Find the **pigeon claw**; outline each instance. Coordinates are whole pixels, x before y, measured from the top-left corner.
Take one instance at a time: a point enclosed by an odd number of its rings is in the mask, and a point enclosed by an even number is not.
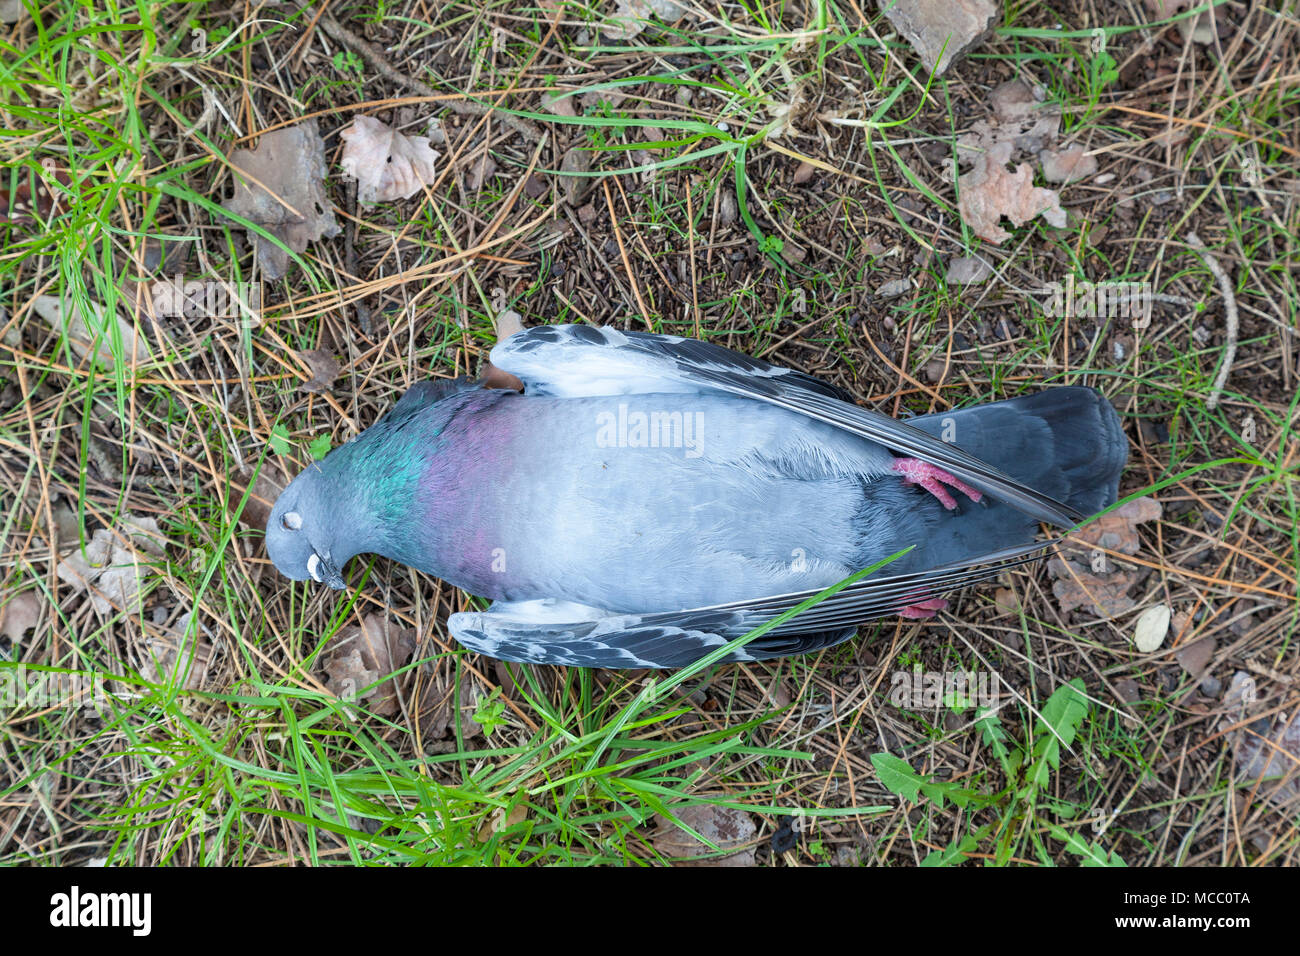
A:
[[[948,606],[947,600],[939,598],[935,598],[919,602],[902,608],[899,612],[900,617],[911,620],[925,620],[932,619],[938,611],[945,610]]]
[[[948,485],[965,495],[974,502],[980,502],[983,494],[941,468],[916,458],[896,458],[893,465],[893,470],[903,476],[904,484],[916,484],[936,497],[946,510],[956,510],[957,502],[944,486]]]

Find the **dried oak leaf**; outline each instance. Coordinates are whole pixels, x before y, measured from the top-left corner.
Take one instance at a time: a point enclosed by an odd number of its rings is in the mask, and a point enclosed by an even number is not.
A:
[[[325,393],[337,377],[340,370],[340,364],[328,351],[321,349],[315,349],[299,352],[299,358],[306,363],[312,372],[312,378],[300,386],[301,390],[316,393]]]
[[[47,222],[64,211],[64,192],[51,188],[50,179],[66,187],[71,187],[71,177],[67,170],[58,166],[53,158],[48,157],[40,161],[41,171],[31,167],[20,167],[17,172],[17,184],[11,193],[8,178],[0,188],[0,223],[22,224],[36,221]]]
[[[757,830],[748,812],[707,803],[673,808],[674,815],[683,823],[707,839],[721,851],[734,851],[722,856],[705,859],[695,859],[703,855],[717,852],[664,816],[656,815],[657,829],[652,841],[654,847],[663,857],[679,861],[680,865],[710,867],[739,867],[755,865],[754,840]]]
[[[427,677],[417,683],[412,692],[414,705],[422,736],[429,742],[456,737],[455,716],[452,709],[452,684]],[[480,699],[484,696],[474,682],[467,677],[461,680],[458,711],[461,739],[468,740],[482,735],[482,727],[473,717],[478,710]]]
[[[1005,141],[994,144],[976,158],[973,169],[959,178],[960,197],[958,207],[962,220],[979,236],[995,244],[1001,244],[1011,235],[998,224],[1003,215],[1018,227],[1040,215],[1051,225],[1062,228],[1066,225],[1066,217],[1055,191],[1033,186],[1032,172],[1028,164],[1020,163],[1015,172],[1008,171],[1006,165],[1010,160],[1014,144]]]
[[[1061,150],[1046,148],[1039,153],[1044,178],[1047,182],[1066,184],[1083,179],[1097,172],[1098,165],[1094,156],[1088,154],[1081,145]]]
[[[1176,21],[1179,31],[1185,41],[1190,37],[1195,43],[1206,44],[1213,43],[1215,36],[1211,12],[1207,10],[1196,16]],[[1201,0],[1144,0],[1144,4],[1152,20],[1165,20],[1201,5]]]
[[[485,151],[482,156],[472,161],[466,176],[466,188],[472,192],[477,192],[487,180],[496,174],[498,166],[494,159]]]
[[[163,556],[164,540],[155,519],[134,517],[126,513],[122,519],[118,535],[106,529],[97,529],[83,551],[79,546],[68,552],[56,567],[56,576],[75,589],[86,591],[96,612],[104,617],[118,610],[131,614],[138,613],[142,605],[142,591],[152,572],[148,559]]]
[[[200,627],[192,640],[186,637],[193,615],[191,611],[178,621],[171,635],[165,638],[152,637],[148,639],[140,668],[140,675],[151,684],[178,683],[181,690],[199,690],[207,679],[215,652],[205,629]]]
[[[651,15],[656,15],[665,22],[671,24],[683,15],[685,8],[675,0],[617,0],[616,8],[601,25],[600,30],[607,38],[615,40],[625,40],[634,38],[644,30]]]
[[[997,126],[990,128],[977,122],[976,131],[997,140],[1010,141],[1019,149],[1034,152],[1056,139],[1059,132],[1061,117],[1060,109],[1054,104],[1044,102],[1039,93],[1022,80],[1014,79],[1005,82],[994,88],[989,96]]]
[[[496,808],[480,826],[477,834],[480,842],[486,842],[493,834],[498,833],[524,822],[527,818],[527,805],[521,801],[507,812],[505,808]]]
[[[402,667],[410,660],[415,648],[414,630],[394,627],[387,619],[372,614],[365,617],[361,626],[348,628],[330,644],[323,669],[328,678],[327,689],[342,699],[367,701],[370,710],[378,716],[392,716],[399,708],[396,683],[391,677],[378,683],[379,679]]]
[[[1016,592],[1009,588],[1000,588],[995,591],[993,598],[994,605],[1001,614],[1018,615],[1021,605],[1020,599]]]
[[[1300,795],[1300,709],[1289,715],[1282,713],[1273,718],[1263,717],[1232,734],[1234,755],[1242,777],[1247,780],[1263,780],[1259,787],[1259,793],[1275,805],[1291,805]]]
[[[945,280],[948,284],[967,285],[976,285],[984,283],[993,273],[993,267],[984,259],[977,256],[965,256],[952,259],[945,276]]]
[[[432,680],[426,679],[417,682],[412,692],[413,699],[412,704],[417,716],[417,720],[422,738],[426,741],[434,741],[443,739],[447,734],[451,719],[450,698],[450,689]]]
[[[1000,12],[997,0],[878,0],[878,6],[894,27],[906,38],[928,70],[941,76],[957,59],[976,46],[992,32]]]
[[[359,116],[339,134],[345,143],[340,163],[344,172],[358,181],[358,203],[366,206],[408,198],[434,182],[436,175],[435,164],[439,154],[431,148],[429,138],[403,135],[386,124],[371,117]]]
[[[26,632],[37,627],[40,617],[41,603],[33,591],[26,591],[11,597],[0,606],[0,636],[6,637],[14,644],[20,643]]]
[[[149,345],[133,326],[115,313],[108,313],[98,303],[88,302],[85,311],[72,302],[63,302],[56,296],[41,295],[32,300],[32,310],[51,327],[64,334],[73,353],[80,359],[92,354],[106,367],[112,368],[116,361],[113,349],[113,325],[122,346],[121,352],[127,364],[140,364],[148,361],[150,356]]]
[[[1127,596],[1128,589],[1138,581],[1137,573],[1115,569],[1104,575],[1094,574],[1088,565],[1072,558],[1053,557],[1048,564],[1049,574],[1055,578],[1052,588],[1060,609],[1064,613],[1077,608],[1085,608],[1098,617],[1113,617],[1128,611],[1136,605],[1136,601]]]
[[[543,93],[540,98],[540,103],[543,109],[558,116],[575,117],[577,113],[575,108],[576,98],[567,91],[557,91],[549,93]]]
[[[1128,555],[1137,554],[1142,544],[1137,528],[1138,524],[1159,519],[1163,509],[1158,501],[1148,496],[1132,501],[1090,523],[1070,537],[1065,543],[1066,547],[1087,551],[1095,547]]]
[[[235,184],[234,195],[222,205],[225,210],[261,226],[296,253],[303,252],[311,241],[336,236],[340,230],[323,186],[326,170],[324,144],[319,135],[316,122],[313,118],[300,124],[262,134],[255,150],[234,149],[229,159]],[[259,260],[268,279],[281,278],[287,269],[288,255],[281,247],[249,232]]]
[[[252,471],[252,466],[245,466],[238,479],[232,478],[227,499],[228,505],[232,510],[238,506],[247,490],[248,499],[239,517],[240,522],[250,529],[264,530],[275,500],[288,484],[288,478],[274,462],[267,458],[263,463],[250,492],[247,485]]]
[[[575,145],[566,152],[561,162],[560,175],[566,177],[562,181],[562,187],[565,199],[568,204],[575,207],[580,205],[594,184],[594,177],[583,175],[590,170],[593,152]]]

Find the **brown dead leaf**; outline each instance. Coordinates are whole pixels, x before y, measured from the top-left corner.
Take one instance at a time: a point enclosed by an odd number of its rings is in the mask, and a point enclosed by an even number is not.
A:
[[[429,137],[405,135],[373,117],[358,116],[339,134],[345,143],[340,162],[343,171],[358,181],[357,199],[361,205],[366,206],[409,198],[434,182],[436,177],[435,164],[439,154],[431,148]]]
[[[76,512],[69,504],[67,500],[61,500],[51,509],[55,527],[46,529],[47,533],[57,533],[60,551],[65,551],[70,545],[78,540],[80,531],[80,523]]]
[[[1002,124],[1018,121],[1029,116],[1040,107],[1042,100],[1024,80],[1018,78],[1005,81],[993,89],[989,95],[989,104],[997,121]]]
[[[993,273],[993,267],[984,259],[977,256],[965,256],[952,259],[945,276],[945,281],[950,284],[963,285],[976,285],[984,283]]]
[[[1064,547],[1088,551],[1095,547],[1128,555],[1137,554],[1142,544],[1137,528],[1139,524],[1159,519],[1163,509],[1159,502],[1148,496],[1124,504],[1118,509],[1091,522],[1064,542]]]
[[[976,158],[973,169],[959,178],[960,196],[958,206],[962,220],[979,236],[995,244],[1001,244],[1011,235],[998,224],[1003,215],[1018,227],[1041,214],[1048,223],[1062,229],[1066,224],[1065,211],[1059,206],[1059,196],[1055,191],[1033,186],[1032,172],[1028,164],[1021,163],[1013,173],[1005,167],[1010,160],[1014,144],[1008,142],[997,142]]]
[[[32,299],[32,310],[54,329],[64,334],[74,355],[80,360],[92,353],[105,367],[112,368],[115,363],[112,326],[115,324],[125,362],[129,364],[139,364],[149,361],[150,353],[148,341],[133,326],[115,313],[107,313],[101,305],[89,301],[86,311],[71,302],[62,302],[56,296],[40,295]]]
[[[451,718],[450,698],[452,688],[437,677],[436,672],[423,664],[412,684],[410,692],[411,698],[408,704],[415,713],[423,743],[442,740],[447,734]]]
[[[41,160],[39,170],[31,166],[21,167],[17,170],[17,186],[10,191],[7,169],[5,180],[0,186],[0,223],[24,224],[36,221],[47,222],[63,212],[65,194],[54,185],[71,186],[71,178],[67,170],[57,165],[57,161],[51,157]]]
[[[340,369],[340,364],[330,353],[322,349],[315,349],[299,353],[299,358],[305,362],[312,372],[312,378],[300,386],[301,390],[316,393],[325,393],[337,377]]]
[[[1141,689],[1139,684],[1131,678],[1121,678],[1115,682],[1114,687],[1119,699],[1123,703],[1130,704],[1135,703],[1141,700]]]
[[[1289,715],[1282,713],[1272,718],[1261,718],[1233,733],[1233,752],[1240,774],[1245,780],[1265,780],[1259,786],[1259,793],[1275,805],[1291,805],[1300,795],[1300,709]]]
[[[239,518],[240,523],[253,530],[264,530],[275,501],[288,483],[287,477],[277,464],[268,458],[263,463]],[[254,468],[246,465],[237,479],[232,477],[227,498],[228,504],[232,510],[238,506],[248,488],[247,484]]]
[[[937,76],[943,74],[955,61],[984,40],[995,26],[1000,12],[997,0],[878,0],[878,6],[890,22],[909,42],[927,69]]]
[[[196,249],[196,244],[182,236],[145,236],[139,249],[140,263],[147,274],[164,271],[174,276],[185,272],[188,267]]]
[[[480,842],[486,842],[492,835],[524,822],[527,818],[527,805],[521,801],[507,812],[504,808],[496,808],[478,829],[478,838]]]
[[[89,588],[108,564],[113,539],[111,533],[105,529],[96,530],[90,540],[86,541],[83,549],[79,546],[68,552],[55,568],[58,578],[75,589],[85,590]]]
[[[608,38],[614,40],[626,40],[634,38],[646,28],[649,18],[653,15],[657,16],[666,23],[671,24],[681,17],[685,11],[684,6],[676,0],[617,0],[616,9],[602,22],[600,30]]]
[[[199,628],[193,638],[187,638],[187,632],[194,616],[192,611],[178,621],[171,635],[165,638],[152,637],[148,639],[140,670],[141,677],[153,684],[179,684],[180,690],[200,690],[207,679],[214,656],[214,648],[203,628]]]
[[[114,546],[111,552],[111,564],[99,576],[94,585],[99,593],[91,592],[92,605],[103,615],[108,615],[115,608],[123,609],[128,613],[137,613],[140,608],[140,591],[148,570],[138,562],[138,555],[129,550]]]
[[[1048,563],[1049,573],[1055,579],[1052,588],[1060,609],[1064,614],[1076,608],[1085,608],[1098,617],[1113,617],[1128,611],[1136,605],[1136,601],[1126,595],[1129,588],[1137,582],[1137,574],[1116,568],[1107,575],[1094,574],[1088,565],[1072,558],[1053,557]]]
[[[993,111],[994,125],[977,121],[972,127],[973,135],[962,138],[960,146],[984,148],[998,141],[1010,141],[1017,149],[1036,152],[1055,140],[1059,132],[1061,113],[1056,105],[1043,101],[1041,94],[1019,78],[1001,83],[990,92],[990,102]]]
[[[646,25],[645,21],[649,14],[649,5],[642,0],[619,0],[617,9],[603,21],[600,28],[605,37],[612,40],[626,40],[634,38],[644,30]]]
[[[629,98],[626,94],[612,88],[592,90],[583,94],[577,98],[583,107],[589,109],[599,109],[603,104],[607,104],[611,109],[616,108]],[[644,134],[644,127],[641,132]]]
[[[792,178],[793,184],[800,185],[807,183],[812,179],[816,172],[816,167],[812,164],[806,161],[802,161],[796,168]]]
[[[485,182],[497,173],[498,165],[488,152],[484,152],[481,156],[470,162],[465,181],[467,189],[472,192],[476,192],[480,190]]]
[[[410,659],[415,649],[414,630],[397,628],[385,618],[372,614],[365,617],[360,627],[354,626],[340,633],[327,650],[323,669],[328,677],[326,686],[329,691],[342,699],[367,701],[370,710],[378,716],[392,716],[399,709],[396,682],[391,678],[375,684],[381,678],[404,666]]]
[[[1184,41],[1190,38],[1196,43],[1207,44],[1214,42],[1215,34],[1210,11],[1206,10],[1198,15],[1177,21],[1177,27]],[[1152,21],[1166,20],[1202,4],[1202,0],[1144,0],[1144,4]]]
[[[1015,615],[1019,613],[1020,605],[1020,598],[1011,588],[1000,588],[995,591],[993,600],[996,608],[1003,614]]]
[[[9,597],[0,607],[0,636],[6,637],[14,644],[20,644],[26,632],[37,627],[40,617],[41,603],[34,592],[29,590]]]
[[[539,199],[547,195],[550,191],[550,183],[546,177],[538,173],[534,173],[525,181],[524,191],[527,196],[532,199]]]
[[[522,392],[526,386],[518,377],[495,366],[489,360],[484,364],[481,376],[481,383],[488,388],[508,389]],[[523,330],[522,315],[510,308],[501,308],[496,317],[495,323],[498,342]],[[504,293],[501,293],[501,300],[504,301]]]
[[[652,841],[654,849],[666,858],[679,861],[679,865],[709,867],[739,867],[755,865],[754,840],[757,830],[749,813],[708,803],[673,808],[674,815],[683,823],[710,841],[720,850],[734,850],[724,856],[702,860],[692,858],[716,852],[662,815],[656,815],[657,829]]]
[[[235,184],[234,195],[223,204],[223,208],[264,228],[295,252],[303,252],[311,241],[335,236],[340,232],[324,187],[326,170],[324,145],[318,133],[316,121],[312,118],[297,125],[262,134],[255,150],[236,149],[229,158]],[[279,247],[250,232],[250,237],[267,278],[282,278],[287,267],[288,255]]]
[[[1094,156],[1088,154],[1082,146],[1077,146],[1062,150],[1045,149],[1038,153],[1044,177],[1048,182],[1066,184],[1086,178],[1096,173],[1099,166]]]
[[[594,184],[594,177],[582,175],[589,171],[592,160],[592,152],[575,145],[566,152],[561,162],[562,188],[566,202],[572,206],[579,206]]]
[[[1142,569],[1121,569],[1104,552],[1135,555],[1142,547],[1137,525],[1157,519],[1162,515],[1162,507],[1158,501],[1148,496],[1127,503],[1116,510],[1095,520],[1062,542],[1062,555],[1048,563],[1049,572],[1054,579],[1053,589],[1062,612],[1084,607],[1097,616],[1116,616],[1134,607],[1136,602],[1127,596],[1129,589],[1146,575]]]
[[[68,552],[56,567],[56,575],[72,588],[86,592],[96,612],[102,616],[108,616],[118,610],[131,614],[138,613],[142,605],[142,591],[149,578],[155,573],[149,563],[151,558],[161,557],[164,552],[164,542],[155,519],[135,517],[125,514],[117,535],[104,528],[96,530],[83,551],[79,546]]]
[[[1192,676],[1198,679],[1210,664],[1217,650],[1217,640],[1212,637],[1205,637],[1181,648],[1176,652],[1175,656],[1180,666]]]
[[[559,116],[568,117],[575,117],[577,113],[575,107],[575,96],[568,91],[557,91],[542,94],[540,98],[540,104],[546,111]]]

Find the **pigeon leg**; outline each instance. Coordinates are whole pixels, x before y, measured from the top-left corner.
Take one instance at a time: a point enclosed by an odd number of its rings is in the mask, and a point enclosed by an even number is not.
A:
[[[899,611],[899,616],[905,619],[914,620],[924,620],[933,618],[938,611],[946,609],[948,605],[946,600],[939,598],[933,598],[905,607]]]
[[[949,473],[933,465],[916,458],[896,458],[892,469],[902,475],[905,484],[916,484],[936,497],[946,510],[954,510],[957,506],[956,501],[942,485],[947,484],[969,497],[973,502],[981,501],[982,493],[966,484]]]

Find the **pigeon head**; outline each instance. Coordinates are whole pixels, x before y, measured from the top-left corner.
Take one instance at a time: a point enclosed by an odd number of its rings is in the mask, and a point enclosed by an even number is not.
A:
[[[337,544],[339,524],[333,517],[329,508],[328,479],[320,466],[313,466],[298,475],[278,497],[269,516],[266,529],[266,547],[271,560],[281,573],[294,580],[314,580],[340,590],[346,585],[339,568],[352,554],[340,554]]]

